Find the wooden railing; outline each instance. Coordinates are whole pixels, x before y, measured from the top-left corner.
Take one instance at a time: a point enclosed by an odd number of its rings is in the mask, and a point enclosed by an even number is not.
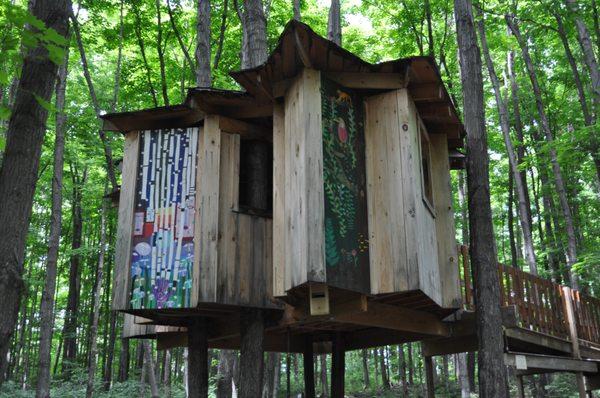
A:
[[[578,339],[600,345],[600,300],[586,295],[553,282],[509,266],[498,264],[498,271],[500,287],[501,302],[503,306],[514,306],[518,315],[519,326],[523,328],[565,339],[570,339],[569,326],[566,314],[566,300],[570,299],[573,305]],[[468,310],[475,310],[473,286],[467,246],[460,246],[461,266],[461,287],[463,298],[464,308]]]

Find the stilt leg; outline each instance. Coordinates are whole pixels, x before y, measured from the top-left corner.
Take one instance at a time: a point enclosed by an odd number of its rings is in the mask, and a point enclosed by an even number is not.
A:
[[[341,333],[337,333],[332,343],[332,355],[331,398],[344,398],[345,388],[344,384],[345,380],[345,353],[343,339]]]
[[[525,393],[523,380],[523,376],[522,375],[518,375],[516,376],[516,380],[517,388],[518,398],[525,398]]]
[[[425,356],[424,359],[426,376],[427,392],[427,398],[434,398],[435,396],[434,382],[433,369],[433,361],[431,356]]]
[[[241,336],[240,359],[240,381],[239,398],[254,398],[262,396],[262,392],[264,361],[263,355],[264,349],[264,323],[263,314],[260,309],[249,309],[242,312],[241,319]]]
[[[208,353],[207,330],[207,324],[205,318],[196,318],[188,327],[188,383],[189,397],[200,398],[204,398],[208,397]]]
[[[315,398],[315,390],[314,367],[314,362],[313,347],[312,338],[308,335],[305,345],[303,355],[305,394],[305,398]]]

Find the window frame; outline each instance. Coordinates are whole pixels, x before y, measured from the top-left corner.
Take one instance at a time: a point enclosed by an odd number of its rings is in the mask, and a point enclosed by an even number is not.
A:
[[[419,117],[417,127],[419,150],[419,163],[421,178],[421,197],[423,202],[433,218],[437,217],[436,216],[434,198],[433,180],[431,163],[432,155],[430,137],[421,119]],[[426,171],[428,176],[428,181],[426,181]],[[426,170],[425,165],[427,166],[427,170]]]

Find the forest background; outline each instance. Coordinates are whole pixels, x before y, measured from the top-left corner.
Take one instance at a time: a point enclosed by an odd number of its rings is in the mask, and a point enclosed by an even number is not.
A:
[[[195,87],[203,53],[197,50],[197,4],[191,0],[91,0],[74,3],[68,42],[43,28],[33,35],[25,27],[41,23],[31,16],[25,0],[0,0],[0,157],[3,150],[25,50],[42,41],[54,62],[63,65],[52,101],[39,100],[50,113],[42,151],[25,256],[25,286],[16,328],[11,338],[8,367],[2,370],[1,396],[33,396],[38,380],[41,324],[51,321],[50,367],[53,396],[84,396],[92,357],[97,365],[92,370],[93,387],[97,395],[122,396],[143,391],[148,383],[157,385],[161,395],[184,396],[185,354],[183,348],[158,352],[147,342],[150,354],[145,356],[142,342],[120,340],[122,317],[110,311],[111,283],[117,214],[102,198],[112,190],[114,179],[107,165],[107,147],[114,163],[122,157],[123,140],[119,134],[101,134],[98,114],[182,103],[188,87]],[[586,0],[571,8],[560,0],[493,1],[475,3],[476,20],[484,24],[490,61],[494,65],[506,110],[507,129],[504,135],[493,86],[484,58],[483,76],[490,161],[490,198],[499,261],[562,283],[577,282],[581,290],[600,296],[600,140],[595,121],[599,113],[598,72],[590,68],[589,47],[597,61],[600,48],[600,30],[596,0]],[[342,46],[371,63],[415,55],[433,55],[458,110],[463,104],[452,0],[346,0],[341,2]],[[418,396],[424,392],[423,364],[416,343],[348,353],[347,390],[366,396],[401,392]],[[210,74],[214,88],[239,89],[227,72],[240,69],[245,1],[225,0],[210,3]],[[330,10],[330,0],[262,1],[266,21],[268,50],[272,49],[286,22],[295,16],[326,37]],[[57,281],[51,316],[42,315],[41,298],[46,281],[49,242],[52,232],[55,153],[64,134],[64,151],[60,230],[57,251]],[[436,358],[437,385],[441,396],[459,396],[467,390],[476,391],[476,363],[474,354]],[[236,354],[213,351],[211,355],[211,395],[224,396],[219,390],[223,377],[235,378]],[[569,396],[574,390],[571,376],[530,378],[528,388],[538,396]],[[265,395],[285,394],[286,355],[267,354]],[[468,243],[464,172],[453,173],[458,241]],[[302,391],[301,358],[290,355],[292,392]],[[318,360],[318,391],[327,391],[327,357]],[[506,132],[519,172],[519,183],[511,169]],[[540,112],[540,102],[553,138],[549,140]],[[531,87],[532,71],[539,82],[539,93]],[[527,47],[531,60],[529,69],[522,49]],[[582,37],[579,24],[586,26],[587,42]],[[97,327],[94,314],[95,302],[99,310]]]

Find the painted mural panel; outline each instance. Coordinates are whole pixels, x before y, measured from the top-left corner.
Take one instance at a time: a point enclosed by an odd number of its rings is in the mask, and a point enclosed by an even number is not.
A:
[[[327,280],[330,285],[357,291],[369,292],[370,288],[369,255],[366,187],[365,146],[363,116],[363,102],[356,93],[323,77],[321,85],[323,128],[323,157],[325,204],[325,243]]]
[[[198,129],[194,128],[180,129],[150,130],[141,132],[134,209],[134,219],[131,260],[131,309],[156,309],[189,307],[192,282],[192,271],[194,252],[194,230]]]

